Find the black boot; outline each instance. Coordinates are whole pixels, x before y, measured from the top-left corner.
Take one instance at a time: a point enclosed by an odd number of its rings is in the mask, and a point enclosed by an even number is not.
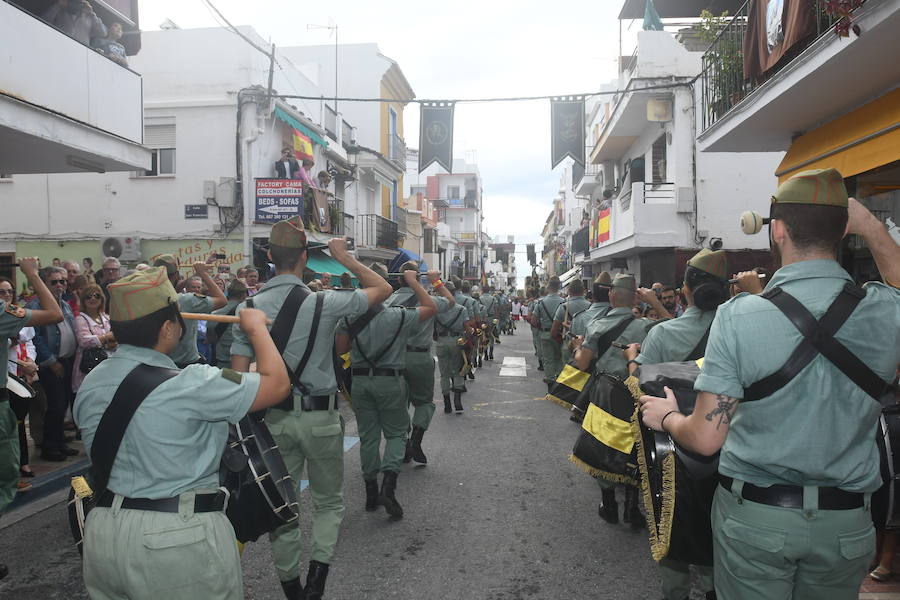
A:
[[[539,364],[537,370],[540,371],[544,371],[544,367],[543,362],[539,360]]]
[[[637,488],[632,486],[625,486],[625,503],[623,511],[623,521],[630,523],[632,529],[638,530],[646,527],[646,520],[640,511],[638,504],[639,492]]]
[[[376,511],[379,505],[378,499],[379,493],[377,478],[376,480],[365,480],[365,488],[366,494],[365,511],[371,512]]]
[[[427,459],[422,449],[421,444],[425,431],[423,428],[414,425],[411,437],[408,444],[408,453],[415,462],[422,464],[427,464]]]
[[[602,519],[611,524],[618,524],[619,520],[618,511],[618,505],[615,499],[615,490],[611,488],[612,489],[602,489],[601,493],[602,497],[602,501],[598,508],[598,514]]]
[[[309,568],[304,596],[306,600],[322,600],[324,597],[324,589],[330,565],[313,560],[309,564]]]
[[[0,564],[0,580],[4,579],[9,573],[9,570],[6,564]]]
[[[475,374],[470,371],[466,374],[466,378],[470,380],[475,380]]]
[[[285,595],[288,600],[303,600],[306,596],[299,577],[297,577],[288,581],[282,581],[281,585]]]
[[[463,412],[463,407],[461,401],[461,392],[454,392],[454,403],[456,412],[459,413]]]
[[[390,516],[397,519],[402,518],[403,514],[403,509],[395,498],[395,494],[398,472],[386,471],[383,474],[382,486],[380,494],[378,498],[378,503],[384,507]]]
[[[408,439],[406,443],[404,456],[402,460],[403,463],[408,463],[412,460],[411,450],[410,445],[411,447],[411,439]]]
[[[443,394],[444,406],[444,413],[449,415],[452,411],[450,396],[449,394]]]

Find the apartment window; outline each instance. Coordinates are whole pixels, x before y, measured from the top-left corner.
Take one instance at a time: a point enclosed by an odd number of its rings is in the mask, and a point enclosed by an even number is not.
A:
[[[162,148],[160,149],[153,149],[150,169],[143,172],[143,176],[149,177],[163,175],[175,175],[175,148]]]
[[[652,181],[655,183],[666,182],[666,167],[667,145],[666,135],[662,135],[653,143],[651,152],[652,176]]]
[[[456,199],[460,198],[460,188],[457,184],[457,186],[448,186],[447,191],[447,199]]]
[[[176,132],[174,118],[150,118],[145,126],[144,144],[152,150],[151,166],[149,170],[138,172],[138,176],[150,177],[168,175],[174,175],[176,171]]]

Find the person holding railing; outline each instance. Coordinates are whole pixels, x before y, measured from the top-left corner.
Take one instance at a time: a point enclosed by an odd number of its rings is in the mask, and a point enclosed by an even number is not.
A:
[[[108,33],[107,28],[96,14],[89,0],[58,0],[42,13],[41,18],[58,29],[88,47],[92,38],[106,38]]]

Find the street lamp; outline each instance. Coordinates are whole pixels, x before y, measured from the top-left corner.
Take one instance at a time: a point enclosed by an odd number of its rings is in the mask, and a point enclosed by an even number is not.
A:
[[[334,67],[335,75],[334,110],[335,114],[338,114],[338,35],[338,25],[335,23],[327,26],[313,24],[307,24],[307,30],[326,29],[334,32],[335,44],[335,63]],[[334,126],[338,128],[340,124],[339,123]]]

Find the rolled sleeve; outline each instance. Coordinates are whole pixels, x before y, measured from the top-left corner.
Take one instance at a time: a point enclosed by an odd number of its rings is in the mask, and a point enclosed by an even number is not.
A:
[[[245,332],[240,327],[237,323],[231,325],[233,338],[231,348],[231,356],[237,355],[252,358],[256,355]],[[236,309],[235,314],[239,315],[240,311],[246,306],[242,302]]]
[[[744,387],[740,381],[735,349],[736,336],[730,316],[727,312],[727,307],[722,307],[713,321],[700,374],[695,382],[694,389],[700,391],[728,396],[734,398],[743,398],[744,392]]]

